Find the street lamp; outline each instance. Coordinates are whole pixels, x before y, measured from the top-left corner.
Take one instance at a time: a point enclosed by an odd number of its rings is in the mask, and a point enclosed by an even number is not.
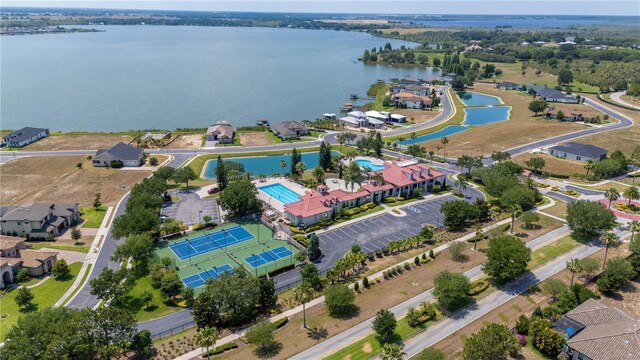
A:
[[[199,223],[200,225],[201,221],[202,210],[200,210],[198,211],[199,215]]]
[[[257,278],[257,259],[255,254],[252,254],[254,261],[254,265],[255,275]]]

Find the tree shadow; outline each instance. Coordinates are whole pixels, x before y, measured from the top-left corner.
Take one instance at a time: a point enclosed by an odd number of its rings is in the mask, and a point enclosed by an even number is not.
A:
[[[359,316],[360,312],[360,308],[356,305],[355,304],[351,304],[351,305],[341,307],[339,310],[333,312],[329,312],[331,317],[343,320],[350,319]]]
[[[272,343],[264,346],[260,346],[258,347],[254,350],[254,354],[259,358],[265,359],[266,358],[270,358],[278,354],[281,350],[283,346],[280,342],[275,341]]]
[[[328,337],[328,332],[326,328],[320,327],[313,327],[315,328],[307,329],[307,336],[312,339],[315,340],[319,340],[324,339]]]
[[[388,344],[396,343],[400,343],[402,341],[402,337],[397,333],[395,332],[391,334],[388,337],[384,338],[380,335],[376,335],[376,338],[381,345]]]
[[[32,303],[31,303],[24,307],[21,307],[19,310],[20,313],[25,314],[32,312],[37,311],[39,307],[38,304]]]

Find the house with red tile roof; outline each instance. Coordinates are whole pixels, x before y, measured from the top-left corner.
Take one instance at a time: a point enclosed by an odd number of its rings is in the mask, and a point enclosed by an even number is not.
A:
[[[324,220],[331,220],[342,208],[349,208],[372,202],[380,202],[387,197],[408,196],[415,189],[422,189],[427,190],[438,182],[443,183],[445,175],[413,160],[404,161],[388,161],[384,163],[384,169],[368,173],[373,180],[378,172],[382,175],[383,181],[373,181],[363,186],[362,190],[353,193],[338,189],[330,191],[323,185],[319,186],[317,190],[312,190],[301,196],[300,201],[285,205],[285,212],[288,219],[294,224],[300,226],[309,226]]]

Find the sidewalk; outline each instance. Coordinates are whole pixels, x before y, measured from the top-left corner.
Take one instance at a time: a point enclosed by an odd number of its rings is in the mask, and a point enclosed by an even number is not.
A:
[[[110,227],[112,214],[115,210],[113,206],[108,208],[101,225],[96,234],[79,272],[76,278],[71,286],[53,306],[56,307],[61,306],[72,299],[71,295],[80,287],[81,287],[85,284],[80,282],[88,280],[88,276],[86,280],[85,278],[85,274],[89,267],[89,265],[94,265],[98,256],[101,245],[101,241],[106,237]]]

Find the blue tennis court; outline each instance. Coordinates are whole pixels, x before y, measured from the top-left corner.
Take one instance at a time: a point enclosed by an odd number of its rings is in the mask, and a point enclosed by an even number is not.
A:
[[[269,263],[274,262],[292,255],[293,254],[291,250],[284,246],[280,246],[280,247],[268,250],[258,254],[249,256],[244,259],[251,267],[256,268]]]
[[[225,247],[255,238],[254,236],[242,226],[239,225],[234,227],[217,231],[213,233],[209,233],[199,237],[175,243],[169,246],[174,253],[181,261],[189,258],[209,252],[221,249]]]
[[[199,287],[204,285],[207,279],[211,278],[216,279],[225,272],[233,272],[233,268],[228,264],[223,265],[210,270],[206,270],[197,274],[186,277],[182,279],[183,283],[188,287],[193,288]]]

